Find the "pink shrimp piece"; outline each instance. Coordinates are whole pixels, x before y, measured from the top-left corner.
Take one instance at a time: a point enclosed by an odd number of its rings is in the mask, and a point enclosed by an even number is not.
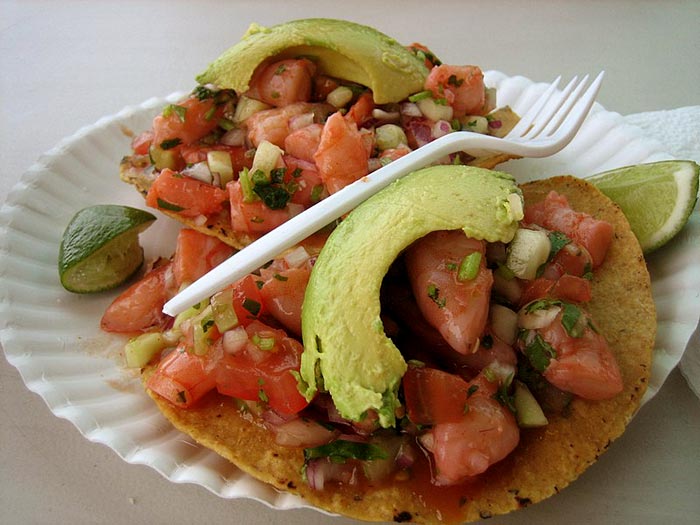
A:
[[[558,388],[588,400],[600,400],[609,399],[620,393],[624,386],[619,368],[605,338],[593,329],[588,322],[582,323],[583,329],[580,337],[572,337],[562,325],[563,310],[554,319],[549,325],[537,330],[541,337],[556,351],[556,357],[552,358],[543,373],[545,379]],[[520,341],[521,346],[525,345],[525,341]]]
[[[481,374],[468,383],[471,392],[467,400],[464,417],[456,422],[438,423],[427,433],[420,438],[422,444],[433,454],[434,466],[433,476],[435,484],[443,486],[455,484],[480,474],[512,452],[519,443],[519,429],[514,417],[508,408],[502,405],[493,397],[498,387],[498,382],[490,382]]]
[[[313,157],[321,177],[330,193],[334,193],[365,176],[369,173],[369,153],[367,149],[365,140],[354,122],[350,121],[337,112],[331,115],[325,123],[321,136],[321,140],[317,150]]]
[[[586,213],[574,211],[570,206],[566,197],[552,190],[543,201],[526,207],[524,222],[533,223],[551,230],[562,232],[574,241],[584,247],[591,256],[594,268],[599,266],[603,261],[612,242],[614,232],[611,224],[605,221],[599,220]]]
[[[251,87],[246,95],[276,107],[282,107],[297,102],[306,102],[310,100],[312,88],[312,80],[316,67],[309,59],[286,59],[261,67],[256,70],[250,83]]]
[[[442,65],[432,68],[424,84],[425,90],[431,90],[435,99],[446,99],[447,103],[453,108],[455,118],[467,115],[483,115],[485,106],[485,89],[482,70],[476,66],[465,66]]]
[[[462,231],[442,231],[431,233],[415,243],[406,251],[406,262],[410,281],[418,306],[426,320],[439,331],[454,350],[462,354],[472,353],[476,348],[476,343],[486,327],[489,309],[490,293],[493,282],[492,272],[485,267],[485,242],[468,238]],[[457,269],[464,258],[477,251],[482,255],[477,276],[460,282],[457,277]]]
[[[284,149],[286,153],[292,156],[308,162],[314,162],[313,158],[320,144],[323,125],[318,123],[313,123],[300,128],[294,131],[287,136],[284,141]]]
[[[256,112],[245,120],[245,126],[247,127],[249,140],[256,148],[262,141],[266,140],[284,149],[286,137],[301,126],[299,122],[306,125],[317,121],[325,117],[333,107],[327,104],[301,102],[297,102],[283,107],[264,110]]]

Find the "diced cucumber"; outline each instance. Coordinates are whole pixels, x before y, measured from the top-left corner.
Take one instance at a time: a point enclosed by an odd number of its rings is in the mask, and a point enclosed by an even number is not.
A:
[[[519,228],[510,244],[509,244],[506,262],[506,266],[513,272],[515,276],[527,280],[533,280],[537,275],[538,268],[547,261],[550,253],[551,245],[548,235],[544,231]]]
[[[233,306],[233,289],[229,288],[215,294],[211,299],[211,302],[213,317],[217,327],[221,333],[236,327],[238,325],[239,321]]]
[[[209,336],[211,331],[215,324],[211,306],[208,306],[198,315],[192,319],[193,337],[193,353],[196,355],[205,355],[209,350],[211,341]]]
[[[544,426],[549,423],[539,404],[526,385],[518,380],[514,380],[514,403],[516,410],[516,418],[519,426],[523,428],[531,428]]]
[[[405,133],[400,126],[393,124],[386,124],[375,128],[375,142],[378,150],[383,151],[390,149],[395,148],[401,144],[407,144],[408,141]]]
[[[229,181],[233,180],[233,176],[234,176],[232,163],[230,155],[227,151],[209,151],[207,154],[207,163],[210,171],[219,175],[220,185],[223,189]]]
[[[341,108],[346,106],[353,98],[353,92],[349,87],[345,86],[339,86],[333,90],[327,95],[326,100],[327,102],[337,108]]]
[[[271,171],[276,168],[284,152],[282,149],[268,141],[264,140],[258,146],[255,153],[250,173],[256,173],[259,169],[269,180]]]
[[[140,368],[146,365],[153,357],[157,353],[167,347],[169,343],[166,337],[160,332],[144,333],[130,340],[126,345],[124,349],[127,367],[132,368]]]
[[[421,99],[416,102],[422,114],[429,119],[436,122],[440,120],[451,121],[453,117],[453,108],[446,104],[439,104],[431,97]]]
[[[271,106],[261,101],[244,96],[241,96],[237,104],[232,120],[236,124],[241,123],[254,114],[254,113],[271,108]]]
[[[152,145],[149,150],[149,154],[151,161],[157,170],[168,169],[173,169],[176,165],[176,158],[173,150],[166,150],[156,145]]]

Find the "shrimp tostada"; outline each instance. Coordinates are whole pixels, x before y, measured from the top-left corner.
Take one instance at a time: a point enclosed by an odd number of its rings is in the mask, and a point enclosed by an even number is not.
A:
[[[479,161],[462,154],[404,177],[359,206],[330,231],[320,232],[256,271],[172,319],[161,311],[164,302],[256,236],[403,151],[415,146],[424,129],[432,140],[444,122],[452,129],[467,125],[478,116],[488,127],[491,104],[476,69],[445,68],[422,46],[403,47],[371,29],[341,21],[309,20],[264,29],[256,27],[203,74],[193,95],[155,118],[153,130],[134,140],[135,155],[122,162],[122,176],[145,191],[148,202],[184,222],[172,259],[155,261],[144,277],[116,298],[101,318],[104,330],[135,335],[124,348],[128,366],[142,368],[146,390],[173,425],[259,480],[298,495],[319,508],[363,520],[454,524],[506,513],[551,496],[573,481],[620,435],[638,407],[649,376],[656,325],[649,277],[639,245],[620,209],[590,184],[567,175],[517,186],[509,175],[465,164]],[[376,73],[394,74],[404,81],[383,83]],[[286,98],[297,92],[307,93],[304,102]]]
[[[121,178],[143,192],[147,204],[197,230],[215,236],[238,249],[329,195],[410,151],[454,130],[465,130],[498,136],[506,135],[519,118],[509,107],[496,108],[496,89],[486,87],[480,67],[445,65],[422,45],[403,46],[372,28],[342,20],[304,19],[266,28],[253,24],[241,41],[223,54],[198,78],[199,85],[182,100],[166,106],[153,122],[152,128],[133,138],[132,153],[121,161]],[[463,151],[445,158],[444,162],[491,168],[512,157],[502,153],[476,158]]]

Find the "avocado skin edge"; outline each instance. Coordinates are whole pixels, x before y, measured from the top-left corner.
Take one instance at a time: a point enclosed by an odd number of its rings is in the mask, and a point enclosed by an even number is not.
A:
[[[523,210],[512,210],[508,196],[514,194],[521,195],[512,177],[508,174],[467,166],[436,166],[413,172],[376,194],[351,212],[332,234],[317,259],[307,288],[302,313],[302,330],[304,349],[301,360],[300,391],[309,400],[320,390],[329,392],[340,415],[351,420],[360,421],[370,408],[378,411],[380,426],[390,427],[395,425],[395,410],[399,405],[398,390],[407,366],[398,349],[384,333],[380,315],[379,293],[382,281],[390,266],[400,253],[414,241],[433,231],[462,229],[468,236],[492,242],[508,242],[514,235]]]

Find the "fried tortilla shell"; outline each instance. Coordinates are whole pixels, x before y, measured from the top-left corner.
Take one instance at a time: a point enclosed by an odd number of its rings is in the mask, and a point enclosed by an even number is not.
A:
[[[178,221],[187,227],[208,235],[216,237],[225,243],[237,249],[241,249],[254,241],[257,237],[250,234],[233,231],[231,224],[230,210],[225,209],[217,215],[209,218],[207,222],[203,224],[191,217],[184,217],[175,212],[163,209],[158,209],[164,214]],[[134,155],[123,158],[120,165],[120,177],[122,181],[132,185],[145,197],[155,177],[151,164],[147,155]],[[499,164],[516,157],[500,153],[491,156],[475,158],[469,165],[488,169],[492,169]]]
[[[552,189],[566,196],[574,209],[587,212],[612,224],[615,230],[614,243],[592,282],[593,296],[589,309],[600,331],[607,339],[621,369],[624,385],[624,391],[611,400],[592,402],[581,399],[573,399],[567,414],[551,416],[547,426],[535,429],[522,429],[520,444],[510,456],[493,466],[471,483],[422,493],[413,480],[397,480],[377,486],[366,484],[339,486],[330,482],[323,491],[312,490],[302,478],[303,449],[277,446],[273,434],[247,414],[241,412],[233,400],[212,392],[199,406],[186,410],[178,409],[153,393],[149,392],[165,416],[181,431],[231,461],[247,473],[281,490],[299,494],[310,504],[334,513],[369,521],[397,521],[423,523],[467,522],[506,513],[542,500],[560,491],[575,479],[600,456],[623,431],[637,409],[647,386],[656,328],[655,306],[652,300],[649,275],[638,243],[620,209],[590,184],[572,177],[565,176],[525,184],[522,188],[527,202],[538,202]]]

